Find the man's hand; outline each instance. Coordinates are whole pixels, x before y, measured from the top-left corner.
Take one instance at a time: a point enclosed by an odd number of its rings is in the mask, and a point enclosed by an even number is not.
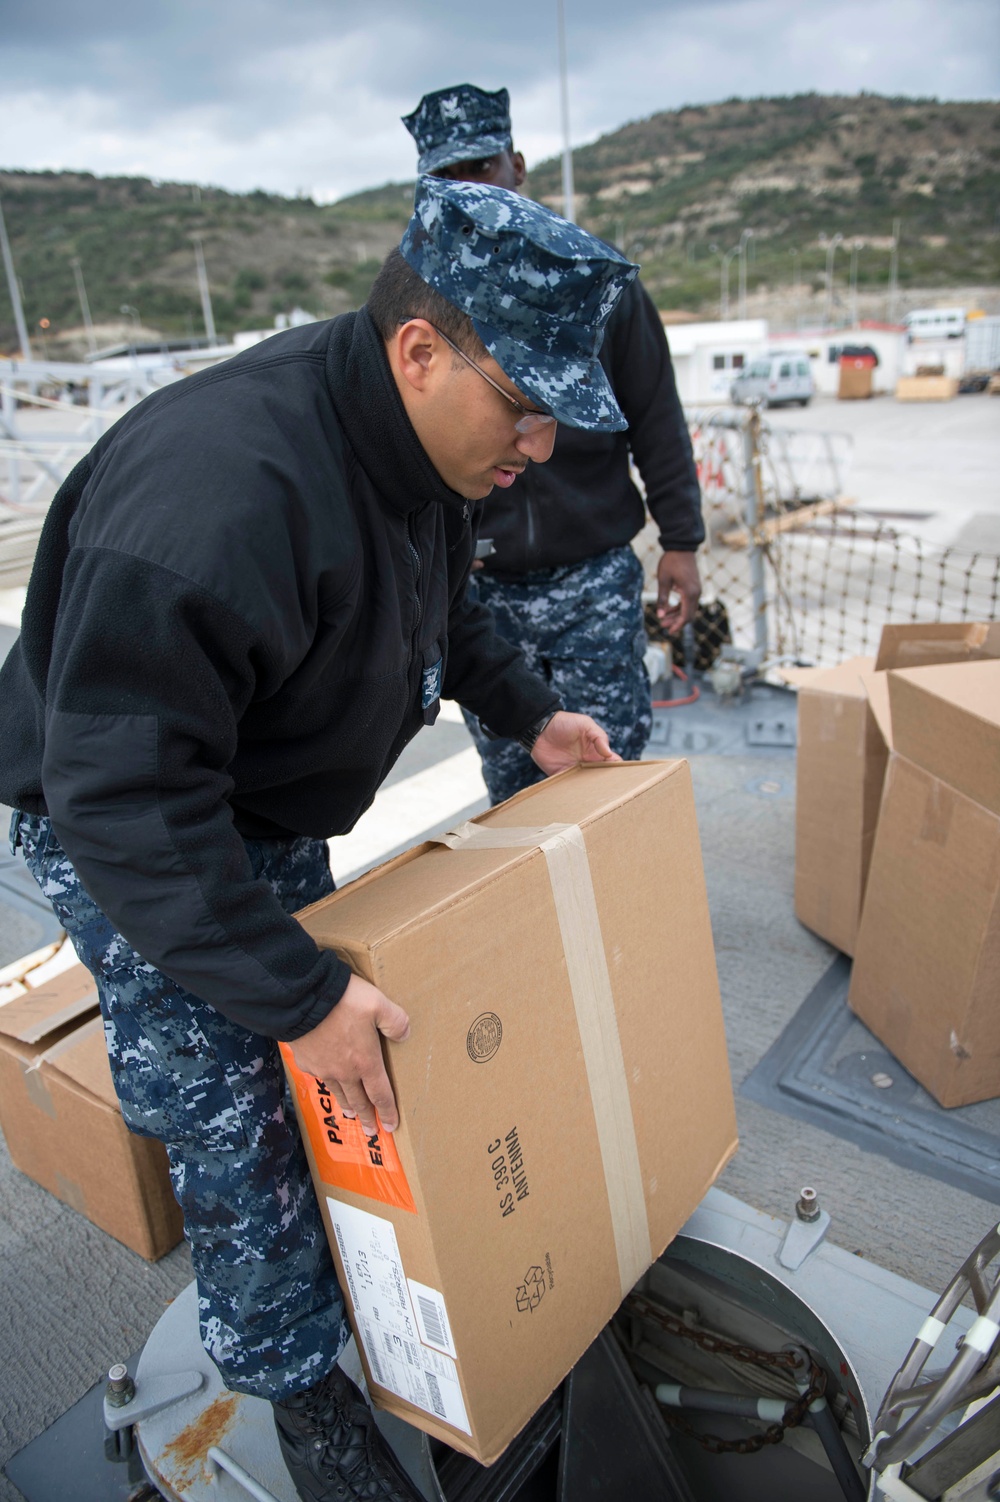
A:
[[[559,711],[553,716],[537,739],[531,752],[532,759],[548,776],[582,763],[618,762],[622,759],[611,748],[606,734],[596,722],[588,716]]]
[[[695,553],[683,551],[667,551],[662,554],[658,567],[658,596],[656,612],[660,624],[668,634],[674,635],[693,618],[701,593],[701,584]],[[671,595],[674,591],[679,596],[679,600],[671,604]]]
[[[290,1045],[297,1067],[325,1082],[348,1117],[358,1117],[365,1134],[372,1137],[378,1129],[376,1110],[383,1128],[390,1133],[398,1127],[398,1113],[382,1056],[380,1034],[396,1042],[404,1042],[410,1033],[407,1013],[366,980],[353,974],[341,998],[322,1022]]]

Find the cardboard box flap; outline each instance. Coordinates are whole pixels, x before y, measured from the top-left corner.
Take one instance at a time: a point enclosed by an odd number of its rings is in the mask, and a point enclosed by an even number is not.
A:
[[[444,845],[425,843],[353,882],[296,915],[321,948],[348,948],[342,935],[351,932],[351,951],[374,946],[412,923],[415,906],[424,921],[517,863],[532,857],[532,847],[464,850],[460,859]],[[470,822],[494,828],[536,826],[574,822],[584,827],[651,783],[675,773],[684,763],[648,761],[577,768],[541,783]],[[527,793],[532,795],[530,817],[520,806]],[[414,895],[419,890],[420,902],[415,904]]]
[[[779,666],[773,670],[775,678],[787,686],[797,690],[801,688],[810,686],[828,670],[818,667],[811,667]]]
[[[897,752],[994,813],[1000,814],[1000,660],[967,662],[893,671],[887,674]]]
[[[894,691],[892,685],[902,682],[911,683],[989,726],[1000,729],[1000,661],[976,661],[967,663],[894,671],[887,675],[890,697]]]
[[[1000,658],[1000,622],[964,623],[933,622],[901,625],[888,625],[883,628],[875,669],[879,671]]]
[[[44,986],[29,989],[0,1007],[0,1033],[27,1045],[36,1044],[64,1029],[73,1022],[97,1013],[99,1005],[95,983],[89,971],[83,965],[77,965],[56,977]]]
[[[833,668],[804,670],[801,677],[789,680],[799,689],[849,696],[860,699],[865,696],[860,681],[860,675],[872,671],[876,663],[871,656],[858,656],[847,659]]]
[[[118,1102],[112,1079],[104,1033],[103,1019],[98,1015],[45,1051],[41,1057],[40,1064],[47,1072],[55,1071],[100,1101],[118,1110]]]
[[[879,730],[888,749],[893,750],[891,711],[888,683],[888,674],[874,671],[860,673],[860,680]]]

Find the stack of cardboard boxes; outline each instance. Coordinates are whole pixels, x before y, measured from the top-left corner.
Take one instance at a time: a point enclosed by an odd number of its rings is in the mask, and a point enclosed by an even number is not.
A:
[[[856,1013],[943,1106],[962,1105],[1000,1095],[1000,623],[886,626],[877,659],[853,659],[831,670],[799,675],[799,744],[796,843],[796,911],[800,921],[854,958],[849,1003]]]
[[[124,1124],[113,1085],[93,977],[78,963],[34,986],[15,980],[0,988],[0,1123],[12,1161],[20,1170],[116,1239],[150,1261],[161,1257],[182,1239],[182,1216],[170,1186],[166,1153],[161,1143],[131,1134]]]

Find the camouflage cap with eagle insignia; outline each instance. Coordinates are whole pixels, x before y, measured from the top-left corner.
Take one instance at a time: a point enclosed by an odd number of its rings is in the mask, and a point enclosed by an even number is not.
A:
[[[418,169],[419,174],[432,173],[459,162],[491,157],[512,148],[512,140],[508,90],[503,88],[491,93],[469,84],[462,84],[424,95],[416,109],[402,120],[414,138],[419,152]]]
[[[519,389],[564,424],[607,433],[628,427],[598,357],[606,324],[619,298],[640,269],[613,248],[534,201],[499,187],[424,176],[417,182],[414,212],[399,249],[410,266],[426,282],[469,317],[489,353]]]

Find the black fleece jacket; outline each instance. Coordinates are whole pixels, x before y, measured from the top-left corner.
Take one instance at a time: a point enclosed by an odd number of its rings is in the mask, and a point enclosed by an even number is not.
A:
[[[660,544],[665,550],[694,551],[704,539],[700,490],[687,426],[677,392],[668,344],[656,309],[638,281],[631,282],[610,317],[599,357],[629,425],[627,432],[595,433],[559,426],[551,459],[544,466],[529,466],[507,491],[496,490],[486,501],[482,530],[497,550],[484,564],[487,571],[501,578],[515,578],[528,572],[573,564],[628,543],[645,524],[645,507],[628,469],[630,451],[643,480],[648,508],[659,528]]]
[[[88,893],[144,958],[235,1021],[263,1034],[293,1040],[320,1022],[340,996],[350,975],[342,961],[317,947],[252,871],[241,837],[333,836],[351,829],[406,744],[423,724],[421,672],[443,658],[443,688],[502,734],[515,734],[556,705],[554,695],[494,631],[492,615],[463,599],[481,511],[443,485],[404,414],[378,333],[364,311],[274,337],[241,356],[156,394],[128,413],[73,471],[54,500],[39,547],[19,638],[0,675],[0,801],[49,816]]]

